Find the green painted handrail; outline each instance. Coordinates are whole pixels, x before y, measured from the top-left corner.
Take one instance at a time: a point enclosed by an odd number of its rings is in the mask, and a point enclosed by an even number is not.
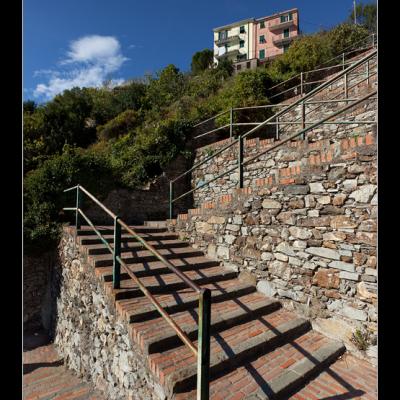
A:
[[[197,400],[209,400],[210,366],[210,341],[211,307],[211,294],[210,289],[200,287],[190,279],[164,257],[152,246],[103,204],[93,195],[80,185],[75,186],[64,190],[66,192],[76,190],[76,207],[66,207],[62,209],[65,211],[75,211],[75,231],[77,237],[81,224],[81,218],[83,218],[93,230],[113,256],[113,289],[120,289],[121,266],[137,285],[142,292],[150,301],[165,320],[175,331],[177,335],[197,358]],[[160,261],[165,265],[192,289],[199,295],[198,312],[198,343],[196,347],[187,335],[167,313],[158,301],[137,276],[132,271],[121,257],[121,234],[122,228],[126,231],[138,241]],[[114,245],[111,246],[89,218],[82,210],[82,194],[84,194],[94,202],[108,214],[114,220]]]

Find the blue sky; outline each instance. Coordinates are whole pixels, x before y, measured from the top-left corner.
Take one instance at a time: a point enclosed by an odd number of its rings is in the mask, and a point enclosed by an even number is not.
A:
[[[23,9],[23,35],[24,99],[33,99],[40,102],[51,99],[55,94],[72,85],[85,86],[97,86],[105,79],[112,79],[116,84],[126,79],[142,77],[146,73],[153,73],[171,63],[185,71],[190,69],[191,56],[197,51],[206,48],[212,48],[212,28],[250,17],[260,17],[295,7],[299,8],[300,28],[305,34],[324,28],[328,28],[345,20],[352,8],[352,0],[336,0],[332,1],[310,0],[297,1],[281,0],[146,0],[70,0],[66,1],[44,0],[24,0]]]

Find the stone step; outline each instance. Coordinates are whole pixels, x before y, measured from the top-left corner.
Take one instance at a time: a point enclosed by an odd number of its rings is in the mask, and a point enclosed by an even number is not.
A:
[[[157,318],[161,316],[147,297],[138,297],[140,298],[120,300],[116,302],[116,308],[130,323],[135,322],[140,322]],[[239,298],[247,294],[254,293],[256,290],[255,286],[241,282],[236,279],[226,280],[219,283],[211,283],[202,286],[205,288],[210,288],[212,300],[213,305],[231,298]],[[160,295],[154,295],[168,314],[172,314],[193,308],[198,307],[198,295],[189,289],[184,289],[177,292]]]
[[[161,240],[166,241],[179,239],[179,236],[176,234],[170,233],[161,233],[141,234],[140,236],[147,241],[152,241]],[[78,236],[77,240],[80,245],[85,245],[102,244],[101,239],[95,233],[92,235]],[[137,239],[126,233],[121,235],[121,243],[126,243],[137,242]],[[114,243],[114,234],[107,234],[103,235],[104,239],[109,243]]]
[[[218,374],[212,374],[210,386],[210,399],[250,399],[255,400],[264,399],[268,400],[287,399],[291,393],[321,373],[345,351],[345,347],[340,343],[329,339],[313,331],[309,331],[288,343],[260,356],[252,357],[246,362],[239,365],[235,364]],[[196,389],[186,392],[181,392],[175,396],[175,400],[191,400],[196,398]],[[298,399],[307,399],[302,396]]]
[[[164,220],[161,220],[157,221],[144,221],[144,226],[163,228],[166,228],[167,226],[166,221]]]
[[[167,228],[163,227],[155,227],[140,225],[130,225],[128,226],[137,233],[157,233],[168,232]],[[114,234],[114,225],[96,225],[96,229],[102,234]],[[78,236],[92,235],[94,232],[91,226],[82,226],[78,231]],[[122,233],[126,232],[124,228],[121,227]]]
[[[185,258],[179,259],[181,258],[169,260],[171,264],[177,267],[183,272],[193,270],[206,269],[220,265],[219,261],[210,260],[209,258],[202,256],[200,257],[196,257],[188,258],[189,262]],[[129,264],[128,265],[131,271],[139,278],[149,276],[161,275],[171,273],[171,271],[165,264],[160,261],[152,261],[152,262]],[[101,276],[104,281],[108,282],[112,281],[113,267],[111,266],[104,267],[97,267],[96,269],[99,276]],[[121,280],[131,279],[129,275],[121,268]]]
[[[245,361],[250,357],[254,357],[272,349],[311,329],[309,321],[299,318],[285,310],[281,309],[257,319],[234,326],[222,332],[215,332],[211,335],[210,354],[211,377],[231,366]],[[174,392],[186,391],[195,387],[197,374],[197,365],[196,358],[187,346],[182,346],[155,354],[148,355],[149,365],[153,373],[157,376],[168,396]],[[192,342],[197,346],[197,341]]]
[[[238,298],[228,299],[223,302],[212,304],[211,323],[211,332],[217,332],[228,329],[233,326],[248,321],[277,310],[281,305],[279,301],[268,298],[258,293],[251,293]],[[131,334],[134,339],[140,346],[143,352],[147,354],[162,352],[181,345],[181,340],[173,329],[160,315],[157,319],[136,323],[130,325]],[[198,307],[172,314],[172,318],[177,324],[188,336],[192,340],[196,340],[198,335]],[[157,331],[153,328],[157,325]]]
[[[168,249],[189,247],[188,243],[178,240],[168,240],[164,241],[160,240],[155,241],[153,240],[147,240],[146,242],[158,250],[163,249]],[[110,254],[109,250],[102,244],[97,244],[85,245],[84,248],[87,255]],[[121,253],[125,253],[130,251],[144,248],[142,243],[135,241],[137,242],[126,242],[121,244]],[[113,247],[113,244],[110,245]]]
[[[169,273],[161,276],[149,276],[140,278],[141,281],[148,290],[152,293],[165,293],[187,288],[187,284],[180,279],[175,273]],[[193,270],[185,272],[185,275],[199,286],[209,283],[218,282],[232,279],[237,277],[237,273],[229,270],[225,270],[219,266],[197,271],[198,270]],[[114,299],[116,300],[139,297],[144,296],[143,292],[139,289],[132,279],[127,280],[121,280],[121,289],[112,289],[112,282],[105,282],[107,292],[115,296]]]
[[[121,256],[125,263],[129,264],[140,263],[144,263],[158,260],[156,256],[151,252],[147,250],[132,250],[125,253],[122,253]],[[186,258],[203,256],[205,254],[201,251],[188,247],[187,248],[167,249],[160,249],[158,252],[165,258],[169,260],[173,259],[182,258]],[[113,264],[113,255],[109,252],[106,254],[92,255],[88,257],[88,261],[95,267],[105,266],[109,266]]]

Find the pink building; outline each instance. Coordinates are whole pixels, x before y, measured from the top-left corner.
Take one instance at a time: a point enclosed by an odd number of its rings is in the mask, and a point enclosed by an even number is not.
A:
[[[216,65],[223,58],[227,58],[233,61],[236,73],[238,71],[256,67],[264,62],[273,58],[285,52],[288,48],[293,39],[299,35],[299,23],[298,8],[292,9],[261,18],[252,18],[227,25],[214,29],[214,61]]]
[[[255,35],[254,33],[255,43],[255,54],[257,59],[262,62],[285,52],[294,38],[299,35],[299,24],[298,9],[292,9],[274,15],[256,19],[254,25]]]

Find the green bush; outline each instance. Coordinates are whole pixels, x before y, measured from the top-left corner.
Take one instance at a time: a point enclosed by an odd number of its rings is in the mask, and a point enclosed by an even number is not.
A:
[[[110,161],[112,168],[120,178],[122,184],[130,188],[136,188],[148,182],[149,180],[162,173],[163,169],[179,154],[185,154],[185,141],[191,125],[186,121],[171,119],[159,123],[155,126],[146,127],[139,130],[135,135],[129,134],[121,138],[113,145],[111,150]]]
[[[100,198],[107,194],[114,185],[114,180],[107,159],[92,152],[72,149],[66,145],[63,154],[53,156],[44,162],[41,167],[27,174],[24,180],[24,247],[27,253],[39,252],[55,245],[59,239],[60,225],[63,219],[61,211],[63,207],[74,206],[74,195],[63,193],[63,190],[79,183]]]
[[[100,140],[108,140],[118,138],[119,136],[127,134],[131,132],[137,127],[139,126],[142,121],[142,116],[138,111],[132,110],[126,110],[114,118],[109,121],[105,124],[97,127],[97,135]]]
[[[204,50],[196,52],[192,57],[191,68],[191,70],[193,74],[197,74],[211,67],[213,63],[213,50],[209,49],[204,49]]]

